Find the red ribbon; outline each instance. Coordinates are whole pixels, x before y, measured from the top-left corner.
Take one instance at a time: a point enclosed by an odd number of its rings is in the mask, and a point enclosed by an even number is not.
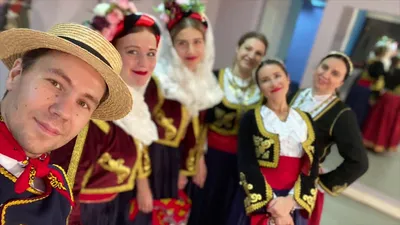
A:
[[[26,156],[25,152],[12,135],[5,124],[5,123],[0,121],[0,153],[6,156],[16,160],[22,164],[25,168],[21,175],[17,179],[15,183],[15,192],[20,194],[26,191],[33,183],[36,177],[40,178],[44,178],[48,180],[53,188],[60,192],[63,196],[67,198],[72,205],[74,204],[72,199],[65,186],[64,187],[63,177],[58,170],[49,167],[50,158],[48,154],[43,154],[37,158],[30,158]],[[53,175],[56,180],[55,182],[48,179],[48,175]],[[56,185],[57,187],[52,186]]]

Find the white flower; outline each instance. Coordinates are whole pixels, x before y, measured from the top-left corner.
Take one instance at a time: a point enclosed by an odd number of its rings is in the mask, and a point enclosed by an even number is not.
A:
[[[110,4],[108,3],[101,3],[97,5],[96,6],[93,10],[93,13],[97,16],[102,16],[102,17],[106,16],[106,14],[110,7]]]
[[[177,3],[180,5],[189,5],[190,4],[190,0],[176,0],[176,4]]]

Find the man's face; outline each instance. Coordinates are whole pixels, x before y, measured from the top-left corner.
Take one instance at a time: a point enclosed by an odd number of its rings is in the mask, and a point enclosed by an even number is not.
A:
[[[42,154],[58,148],[64,145],[77,135],[82,128],[87,124],[92,114],[99,104],[106,90],[106,85],[100,74],[87,63],[76,57],[68,54],[55,51],[51,51],[41,57],[30,67],[26,70],[22,71],[22,60],[18,59],[14,64],[9,74],[6,84],[8,93],[1,105],[3,116],[7,126],[15,138],[25,151],[29,157],[36,157]]]

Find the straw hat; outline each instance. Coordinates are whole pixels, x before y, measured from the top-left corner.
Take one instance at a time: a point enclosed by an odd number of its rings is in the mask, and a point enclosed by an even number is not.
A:
[[[101,34],[91,29],[79,24],[58,24],[53,27],[47,32],[43,32],[24,28],[12,29],[6,31],[0,32],[0,58],[9,69],[12,68],[14,62],[26,52],[32,50],[42,48],[48,48],[64,52],[75,56],[81,59],[90,65],[100,73],[108,87],[108,95],[105,99],[94,112],[92,116],[93,119],[110,120],[116,120],[125,116],[132,108],[132,97],[126,85],[119,75],[122,68],[122,61],[119,53],[110,42],[105,39]]]

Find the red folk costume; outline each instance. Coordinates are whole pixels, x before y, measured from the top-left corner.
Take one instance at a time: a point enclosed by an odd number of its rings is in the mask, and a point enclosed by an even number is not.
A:
[[[369,148],[378,153],[389,151],[393,152],[396,151],[400,142],[400,63],[398,63],[387,77],[385,84],[385,90],[383,94],[372,108],[367,118],[363,131],[364,145]],[[400,60],[400,55],[398,57]]]
[[[162,17],[166,24],[162,34],[162,41],[163,45],[153,78],[150,82],[145,94],[145,99],[152,113],[152,118],[156,123],[160,139],[148,147],[151,161],[152,173],[149,178],[154,200],[154,205],[159,206],[160,202],[162,207],[156,207],[152,214],[135,213],[135,202],[132,203],[132,224],[173,224],[186,221],[190,205],[187,200],[188,193],[178,190],[178,175],[192,176],[196,174],[197,161],[203,155],[205,146],[206,132],[204,128],[205,110],[212,107],[221,101],[223,94],[212,71],[214,60],[214,42],[211,28],[201,10],[204,6],[196,1],[192,4],[183,6],[172,0],[159,7],[163,12]],[[205,56],[194,72],[189,70],[183,63],[173,46],[169,31],[175,27],[181,20],[187,18],[200,21],[206,27],[205,42]]]
[[[74,182],[74,195],[78,201],[70,218],[70,224],[117,224],[118,207],[119,201],[117,197],[119,193],[130,191],[134,189],[136,178],[146,177],[151,173],[150,160],[148,155],[147,146],[158,139],[157,129],[152,119],[147,105],[144,101],[143,92],[146,87],[134,88],[127,86],[133,98],[134,105],[130,112],[121,120],[111,121],[92,120],[76,138],[53,154],[53,160],[61,164],[68,172],[69,179]],[[124,36],[135,26],[144,26],[149,27],[159,33],[159,29],[154,20],[149,15],[131,13],[123,17],[115,27],[115,31],[106,30],[113,26],[108,24],[105,17],[96,16],[89,25],[98,30],[111,41]],[[122,5],[103,3],[94,9],[95,13],[105,8],[108,13],[110,11],[104,6],[124,12]],[[160,41],[160,36],[156,34],[156,40]]]

